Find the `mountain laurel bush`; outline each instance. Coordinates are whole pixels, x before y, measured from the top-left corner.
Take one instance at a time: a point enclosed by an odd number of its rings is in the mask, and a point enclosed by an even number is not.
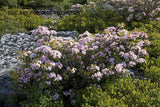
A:
[[[160,2],[156,0],[151,1],[153,0],[109,0],[109,3],[118,9],[118,13],[119,13],[125,17],[126,17],[126,21],[131,22],[136,20],[137,21],[146,19],[149,20],[159,20],[160,18],[159,19],[160,11],[160,6],[159,8]]]
[[[57,33],[56,31],[52,30],[49,31],[47,27],[39,26],[32,34],[40,36],[36,44],[37,48],[33,50],[27,51],[22,53],[20,57],[24,62],[20,71],[15,72],[16,74],[15,83],[17,83],[17,90],[27,95],[27,100],[21,103],[24,105],[30,105],[37,102],[42,101],[41,98],[51,103],[51,105],[58,104],[62,104],[62,102],[66,105],[72,105],[77,101],[74,99],[77,90],[80,90],[93,84],[97,84],[103,81],[110,76],[115,75],[119,76],[123,74],[126,76],[130,76],[130,70],[137,66],[142,65],[146,63],[144,57],[148,55],[147,51],[143,48],[151,44],[147,39],[148,37],[146,33],[133,31],[134,32],[129,32],[124,29],[120,29],[113,27],[109,27],[105,29],[103,34],[92,34],[87,31],[85,33],[78,35],[77,41],[71,40],[64,40],[63,37],[54,37]]]

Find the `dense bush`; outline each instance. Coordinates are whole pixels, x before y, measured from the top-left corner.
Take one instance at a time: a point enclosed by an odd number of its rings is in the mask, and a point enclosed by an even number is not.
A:
[[[9,6],[11,8],[15,7],[28,8],[34,8],[32,9],[41,8],[46,8],[55,7],[55,3],[56,5],[57,3],[65,6],[69,4],[71,6],[72,4],[76,4],[78,3],[83,4],[87,3],[87,0],[1,0],[0,3],[0,8],[4,6]]]
[[[15,7],[17,6],[17,0],[1,0],[0,3],[0,8],[4,6]]]
[[[130,75],[130,69],[145,63],[146,62],[143,57],[149,54],[142,48],[150,44],[148,40],[146,40],[147,36],[145,33],[139,32],[129,32],[123,29],[123,30],[118,29],[111,27],[105,29],[104,34],[97,34],[93,35],[86,31],[84,34],[79,35],[77,42],[72,40],[65,41],[63,38],[55,37],[55,38],[51,35],[56,35],[56,31],[50,31],[45,27],[39,27],[37,31],[33,32],[33,34],[37,34],[41,37],[37,42],[37,46],[36,50],[24,52],[21,57],[24,62],[21,71],[17,71],[15,75],[16,75],[15,80],[17,79],[18,86],[18,90],[26,94],[28,98],[27,100],[23,102],[23,105],[39,104],[39,101],[42,101],[41,98],[44,100],[49,102],[48,104],[54,105],[54,101],[58,105],[62,100],[65,105],[70,105],[75,101],[73,98],[77,90],[80,90],[92,84],[96,84],[104,80],[111,75],[120,75],[124,73],[126,76]],[[43,36],[47,34],[49,36]],[[70,95],[70,97],[67,96]]]
[[[58,23],[58,30],[75,30],[79,32],[80,33],[82,33],[86,31],[86,30],[92,33],[98,32],[101,31],[107,27],[112,26],[116,26],[117,24],[122,22],[123,20],[123,18],[115,13],[115,11],[111,10],[106,10],[103,8],[99,8],[95,11],[93,11],[83,12],[79,14],[75,15],[71,15],[67,17],[63,17],[61,21],[59,22]]]
[[[156,58],[152,57],[148,57],[144,59],[146,59],[146,66],[142,69],[145,71],[144,74],[146,78],[151,79],[151,81],[160,83],[160,56]]]
[[[152,106],[156,106],[156,107],[160,106],[160,98],[159,93],[160,95],[160,89],[158,83],[151,83],[150,80],[141,80],[137,79],[133,80],[130,78],[120,78],[114,79],[114,80],[110,78],[103,84],[96,86],[86,87],[88,88],[83,89],[77,93],[76,101],[75,106],[90,107],[94,106],[103,107],[118,106],[129,107],[134,106],[141,107]],[[112,80],[114,81],[111,81]]]
[[[33,10],[29,10],[15,9],[8,9],[7,7],[0,9],[0,35],[2,35],[8,33],[15,34],[19,32],[25,32],[29,30],[31,30],[37,28],[37,26],[41,25],[45,25],[49,20],[47,20],[40,16],[34,14]]]
[[[68,17],[63,17],[63,19],[59,22],[58,26],[58,30],[68,30],[72,31],[75,30],[79,32],[80,33],[81,33],[87,30],[91,32],[95,32],[93,33],[100,31],[105,28],[105,23],[101,18],[97,18],[86,16],[86,15],[84,12],[83,14],[77,15],[72,15]]]

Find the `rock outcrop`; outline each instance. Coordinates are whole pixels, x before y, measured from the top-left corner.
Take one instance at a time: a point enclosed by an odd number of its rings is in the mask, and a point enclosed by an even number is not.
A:
[[[34,43],[36,42],[37,38],[36,36],[24,34],[25,33],[20,33],[16,35],[13,35],[7,34],[2,37],[0,41],[0,107],[17,107],[17,104],[14,104],[13,101],[8,102],[10,96],[13,92],[12,88],[10,88],[10,85],[14,84],[12,83],[10,75],[8,74],[10,71],[14,71],[18,69],[19,69],[20,65],[21,65],[21,61],[17,58],[18,54],[19,51],[28,50],[34,49]]]
[[[20,33],[16,35],[12,35],[8,34],[4,35],[1,39],[0,50],[0,75],[1,75],[7,72],[12,70],[16,70],[19,65],[22,62],[16,57],[18,56],[18,52],[21,51],[30,50],[34,49],[34,45],[37,39],[37,37],[32,35],[28,35],[23,33]]]

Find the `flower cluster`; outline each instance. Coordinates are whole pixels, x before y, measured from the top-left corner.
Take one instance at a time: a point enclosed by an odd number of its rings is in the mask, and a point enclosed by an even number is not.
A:
[[[109,0],[109,3],[112,5],[116,8],[117,8],[119,13],[124,16],[127,16],[126,20],[129,21],[127,22],[134,20],[132,19],[141,20],[145,18],[152,20],[156,19],[159,20],[160,18],[159,16],[160,12],[160,3],[159,1],[145,0]]]
[[[147,51],[143,49],[143,48],[151,43],[147,40],[147,34],[142,32],[137,32],[135,31],[131,33],[123,29],[121,30],[114,27],[109,27],[104,30],[104,34],[97,34],[93,35],[87,31],[78,37],[78,41],[70,40],[65,40],[61,37],[53,37],[52,35],[48,36],[48,35],[41,37],[39,41],[43,41],[41,45],[32,51],[23,52],[22,56],[24,63],[22,72],[20,75],[19,80],[20,84],[24,84],[29,83],[31,79],[38,81],[40,85],[43,84],[47,85],[47,87],[52,87],[52,90],[57,87],[57,83],[67,86],[63,83],[70,80],[75,81],[79,76],[81,71],[89,73],[89,78],[85,80],[94,79],[100,81],[103,77],[107,77],[114,74],[118,74],[125,73],[128,75],[130,69],[138,64],[145,63],[145,59],[142,58],[146,55],[148,55]],[[65,95],[70,95],[72,92],[66,93],[67,89],[72,89],[74,93],[74,87],[78,87],[78,84],[74,82],[72,85],[68,85],[69,88],[63,89]],[[45,34],[47,28],[40,27],[37,31],[41,34]],[[59,93],[55,92],[53,99],[55,100],[59,98]],[[78,81],[83,81],[82,79]]]
[[[56,35],[57,33],[57,32],[53,30],[49,31],[48,27],[40,26],[39,25],[38,29],[33,31],[32,34],[35,35],[43,36],[44,35]]]

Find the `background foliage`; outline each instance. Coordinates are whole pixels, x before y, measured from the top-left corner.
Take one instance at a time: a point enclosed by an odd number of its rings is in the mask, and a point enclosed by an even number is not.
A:
[[[7,34],[7,33],[14,34],[22,32],[26,32],[30,30],[32,30],[36,28],[37,28],[37,26],[41,25],[45,25],[51,21],[46,19],[45,19],[41,16],[35,15],[33,10],[31,9],[32,10],[27,10],[12,8],[14,9],[8,9],[8,7],[4,7],[0,9],[0,35]]]

